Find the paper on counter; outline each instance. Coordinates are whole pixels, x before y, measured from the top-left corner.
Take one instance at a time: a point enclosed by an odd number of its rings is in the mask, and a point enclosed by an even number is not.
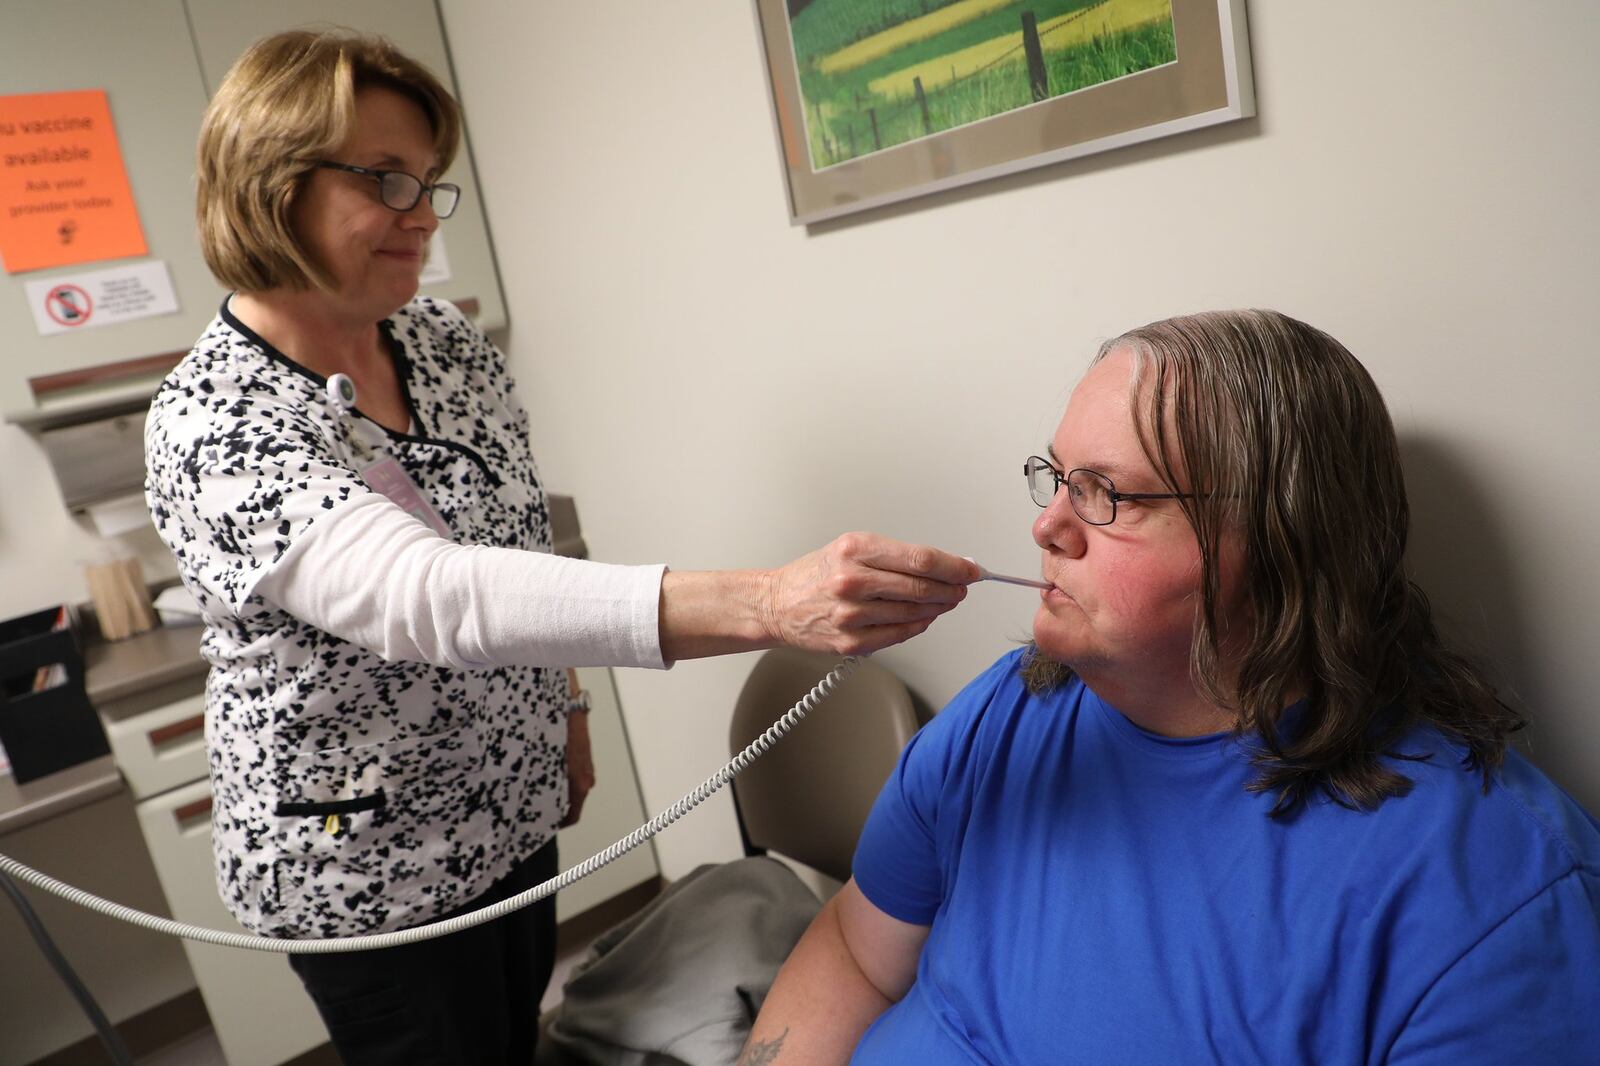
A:
[[[152,519],[143,493],[121,496],[98,504],[90,505],[86,510],[96,530],[102,537],[111,538],[153,526]]]

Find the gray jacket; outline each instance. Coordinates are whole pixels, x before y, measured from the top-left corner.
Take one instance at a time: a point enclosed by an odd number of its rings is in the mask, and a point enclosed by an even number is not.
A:
[[[781,964],[821,907],[818,901],[788,868],[771,858],[748,858],[726,864],[700,867],[676,883],[641,912],[601,936],[564,986],[563,1001],[549,1027],[551,1039],[570,1055],[605,1066],[728,1066],[735,1061]]]

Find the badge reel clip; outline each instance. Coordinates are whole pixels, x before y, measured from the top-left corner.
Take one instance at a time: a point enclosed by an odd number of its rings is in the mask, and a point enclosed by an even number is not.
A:
[[[382,453],[376,454],[362,442],[357,431],[350,434],[359,476],[368,486],[432,528],[441,536],[453,540],[454,535],[420,489],[394,456]],[[353,380],[345,374],[336,373],[327,380],[327,397],[331,405],[344,416],[355,408],[356,392]]]

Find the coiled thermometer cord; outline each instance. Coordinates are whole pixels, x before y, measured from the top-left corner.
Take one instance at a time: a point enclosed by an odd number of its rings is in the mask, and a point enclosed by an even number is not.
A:
[[[848,656],[835,667],[783,716],[713,775],[673,805],[608,848],[546,882],[487,907],[454,918],[392,932],[343,938],[290,940],[204,928],[145,913],[74,888],[0,853],[0,871],[93,911],[148,929],[201,943],[282,954],[322,954],[371,950],[413,943],[455,933],[494,920],[547,897],[600,869],[666,829],[716,792],[784,736],[860,664],[860,657]]]

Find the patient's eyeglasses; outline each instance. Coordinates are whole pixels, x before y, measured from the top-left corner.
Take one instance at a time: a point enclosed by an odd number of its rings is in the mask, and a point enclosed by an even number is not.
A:
[[[379,183],[381,201],[389,208],[398,212],[406,212],[415,208],[425,194],[428,198],[436,217],[442,220],[450,217],[458,205],[461,191],[457,184],[443,182],[427,185],[413,175],[402,171],[375,169],[328,161],[318,161],[317,167],[348,172],[372,178]]]
[[[1023,471],[1027,479],[1032,499],[1041,508],[1048,507],[1059,490],[1065,485],[1073,511],[1087,524],[1103,526],[1112,524],[1116,518],[1117,502],[1125,500],[1138,500],[1194,498],[1196,494],[1174,493],[1123,493],[1116,490],[1112,481],[1107,476],[1087,468],[1075,468],[1062,475],[1048,459],[1031,455],[1025,462]]]

